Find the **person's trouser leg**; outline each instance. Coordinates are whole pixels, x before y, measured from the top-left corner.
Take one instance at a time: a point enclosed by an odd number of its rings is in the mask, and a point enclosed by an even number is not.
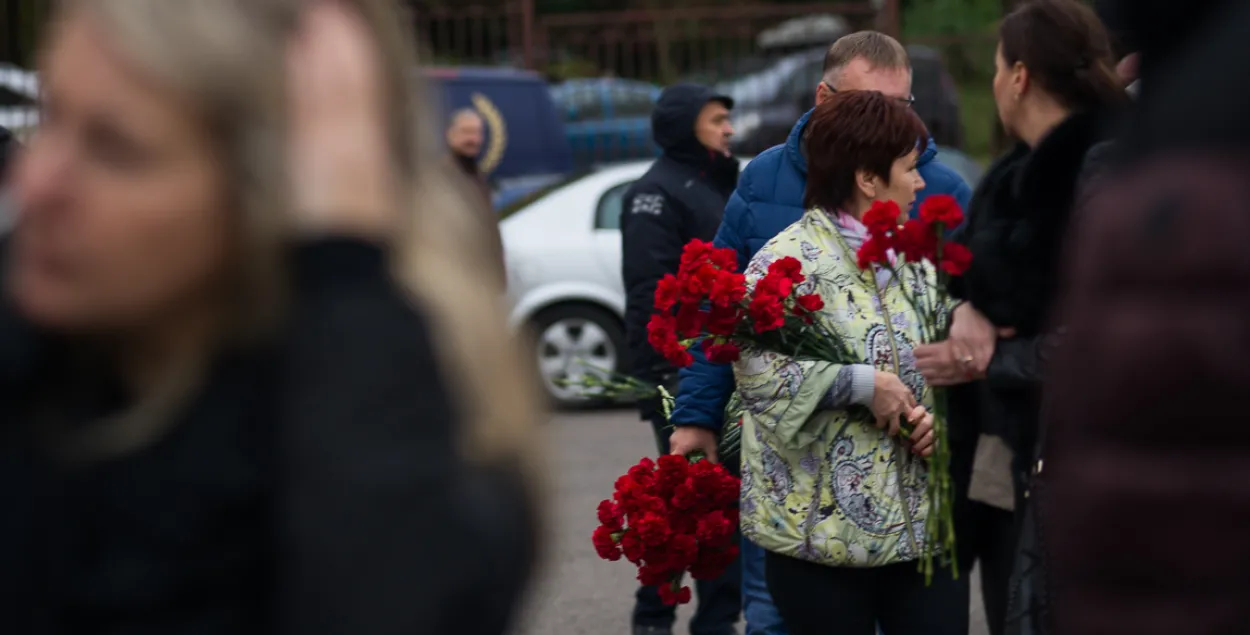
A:
[[[697,599],[696,611],[689,625],[690,635],[728,635],[732,633],[742,609],[741,585],[742,579],[741,558],[731,563],[722,575],[713,580],[695,581],[695,588]],[[740,536],[735,530],[735,539]]]
[[[979,555],[982,595],[990,635],[1002,635],[1005,631],[1010,579],[1015,556],[1016,538],[1017,531],[1013,512],[986,506],[981,515],[984,523],[982,548]]]
[[[968,635],[970,587],[967,575],[961,575],[957,580],[953,579],[950,569],[935,567],[930,584],[926,584],[925,575],[918,570],[915,561],[879,567],[880,576],[876,585],[877,618],[882,635]]]
[[[744,537],[741,543],[742,599],[745,627],[745,635],[787,635],[782,618],[769,593],[765,573],[765,550]]]
[[[842,568],[825,566],[766,551],[764,572],[770,594],[791,635],[872,635],[875,630],[873,569],[867,568]]]

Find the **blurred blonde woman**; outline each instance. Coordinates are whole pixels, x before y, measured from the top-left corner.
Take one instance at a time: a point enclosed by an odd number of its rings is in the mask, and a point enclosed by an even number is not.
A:
[[[534,425],[539,416],[536,395],[504,322],[480,216],[469,212],[464,182],[443,167],[440,131],[420,100],[401,16],[392,0],[64,0],[47,34],[40,70],[44,96],[42,124],[13,167],[18,222],[0,245],[0,502],[0,629],[5,635],[91,633],[492,634],[503,633],[533,564],[536,539]]]

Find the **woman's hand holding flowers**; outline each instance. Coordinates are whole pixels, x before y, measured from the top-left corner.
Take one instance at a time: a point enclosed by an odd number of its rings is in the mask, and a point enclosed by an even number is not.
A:
[[[902,382],[896,374],[881,371],[875,371],[874,391],[870,409],[876,418],[876,424],[878,428],[886,429],[891,437],[898,434],[902,418],[906,415],[910,422],[912,412],[918,407],[912,390]]]

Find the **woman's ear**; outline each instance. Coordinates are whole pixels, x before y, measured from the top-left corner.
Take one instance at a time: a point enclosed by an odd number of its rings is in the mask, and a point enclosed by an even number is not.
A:
[[[1029,72],[1022,62],[1017,61],[1013,66],[1012,71],[1012,85],[1015,98],[1018,99],[1028,90],[1030,81]]]
[[[875,200],[877,191],[878,181],[878,177],[867,170],[856,170],[855,177],[856,188],[863,196],[869,200]]]

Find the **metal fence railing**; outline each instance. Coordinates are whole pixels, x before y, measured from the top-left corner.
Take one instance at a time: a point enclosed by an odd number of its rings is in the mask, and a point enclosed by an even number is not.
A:
[[[773,3],[762,0],[689,0],[681,3],[641,0],[642,9],[631,3],[599,2],[606,10],[553,13],[535,12],[533,0],[469,0],[471,4],[433,0],[411,0],[413,28],[429,53],[427,62],[450,70],[438,77],[445,90],[455,82],[462,90],[443,99],[447,108],[485,107],[488,136],[511,134],[513,150],[540,108],[553,113],[577,169],[610,162],[655,156],[649,125],[650,112],[662,86],[681,80],[708,83],[735,98],[736,150],[752,155],[783,140],[796,118],[812,106],[825,50],[841,34],[864,27],[898,31],[897,0]],[[969,131],[965,123],[967,107],[984,108],[978,100],[961,99],[960,81],[992,64],[993,43],[983,36],[957,37],[908,44],[913,61],[916,107],[940,145],[958,149],[972,144],[977,155],[990,122]],[[7,0],[0,11],[0,126],[24,130],[37,123],[36,90],[31,67],[32,51],[50,0]],[[492,93],[489,73],[469,82],[461,70],[471,67],[528,69],[546,87],[523,100]]]

